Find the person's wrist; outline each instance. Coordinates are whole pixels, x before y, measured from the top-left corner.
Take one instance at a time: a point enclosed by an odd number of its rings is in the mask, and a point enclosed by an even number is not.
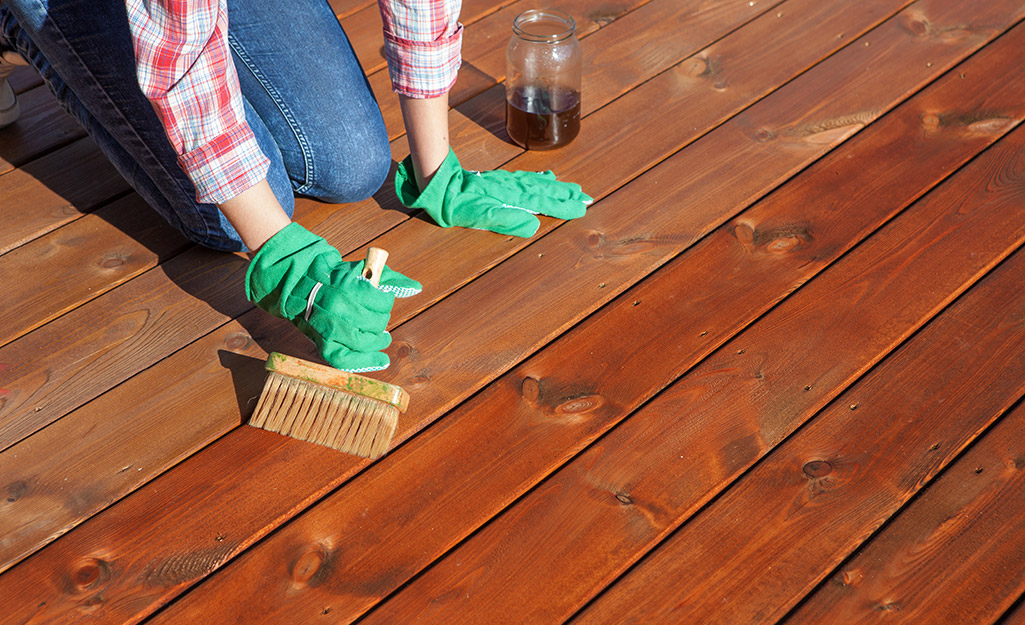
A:
[[[266,242],[292,222],[281,206],[265,178],[259,183],[236,196],[219,204],[219,208],[238,233],[243,243],[252,254],[259,250]]]

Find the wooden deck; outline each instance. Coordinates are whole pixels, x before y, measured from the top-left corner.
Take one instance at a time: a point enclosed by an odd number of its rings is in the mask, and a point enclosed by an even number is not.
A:
[[[252,308],[242,293],[244,258],[192,247],[144,206],[30,72],[15,75],[25,117],[0,135],[0,496],[0,623],[255,623],[678,624],[1025,623],[1025,250],[1025,105],[1023,0],[555,0],[577,18],[586,60],[581,136],[569,148],[526,154],[507,141],[503,127],[504,49],[513,15],[534,5],[525,0],[464,0],[464,66],[453,94],[452,139],[464,165],[475,168],[552,169],[598,199],[585,218],[567,223],[548,219],[531,241],[436,226],[399,206],[388,184],[372,201],[341,207],[300,199],[296,219],[354,257],[370,242],[392,251],[392,266],[424,282],[424,293],[395,307],[391,369],[379,375],[412,393],[391,453],[373,463],[243,425],[262,386],[262,362],[270,349],[313,358],[312,346],[292,327]],[[383,64],[377,6],[367,0],[334,2],[380,97],[398,160],[408,151]]]

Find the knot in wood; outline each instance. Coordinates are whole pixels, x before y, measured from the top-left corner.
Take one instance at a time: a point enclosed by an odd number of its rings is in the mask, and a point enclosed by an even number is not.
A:
[[[408,359],[416,352],[410,343],[402,341],[395,344],[394,354],[397,358],[404,359]]]
[[[242,350],[248,347],[251,341],[251,337],[246,334],[245,333],[237,333],[232,333],[225,339],[225,346],[231,350]]]
[[[541,395],[541,389],[540,382],[536,379],[532,377],[525,377],[521,384],[521,396],[527,401],[531,403],[537,402]]]
[[[591,412],[603,406],[605,402],[604,398],[600,395],[586,395],[569,399],[556,407],[555,410],[556,414],[565,415],[577,415]]]
[[[101,263],[101,267],[108,269],[113,269],[124,265],[127,261],[124,257],[116,256],[105,258]]]
[[[110,563],[98,558],[86,558],[76,565],[70,577],[68,590],[75,593],[82,593],[94,591],[104,584],[110,578],[111,568]]]
[[[615,496],[617,500],[621,503],[625,505],[632,505],[633,501],[630,496],[624,493],[616,493]]]
[[[318,574],[327,560],[329,555],[328,549],[320,545],[315,545],[298,557],[293,566],[291,573],[293,581],[298,585],[308,585]]]
[[[28,490],[28,484],[24,481],[20,480],[12,483],[7,486],[8,495],[6,501],[9,503],[13,503],[24,497]]]
[[[819,478],[830,474],[833,469],[832,465],[827,461],[821,460],[815,460],[807,463],[803,466],[803,472],[810,477],[815,478]]]

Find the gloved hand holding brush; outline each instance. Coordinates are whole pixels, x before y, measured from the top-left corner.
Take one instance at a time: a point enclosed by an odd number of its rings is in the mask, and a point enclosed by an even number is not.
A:
[[[422,192],[417,187],[411,157],[400,163],[395,178],[397,196],[407,208],[420,208],[442,227],[460,226],[522,237],[534,236],[540,225],[537,214],[566,219],[582,217],[593,200],[576,184],[559,181],[552,172],[512,172],[499,170],[478,172],[463,169],[452,149]]]
[[[252,258],[246,277],[246,294],[250,301],[271,314],[289,320],[314,342],[324,359],[335,368],[351,372],[368,372],[388,368],[390,358],[381,351],[392,342],[386,329],[395,298],[415,295],[423,289],[419,283],[385,267],[377,288],[362,276],[365,261],[343,261],[339,252],[322,238],[310,232],[297,223],[292,223],[270,238]]]

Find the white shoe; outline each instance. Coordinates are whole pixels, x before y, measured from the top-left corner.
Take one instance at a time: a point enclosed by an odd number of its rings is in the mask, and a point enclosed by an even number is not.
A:
[[[20,117],[20,108],[15,92],[7,79],[17,66],[26,64],[23,58],[15,52],[8,51],[0,55],[0,129],[12,124]]]

